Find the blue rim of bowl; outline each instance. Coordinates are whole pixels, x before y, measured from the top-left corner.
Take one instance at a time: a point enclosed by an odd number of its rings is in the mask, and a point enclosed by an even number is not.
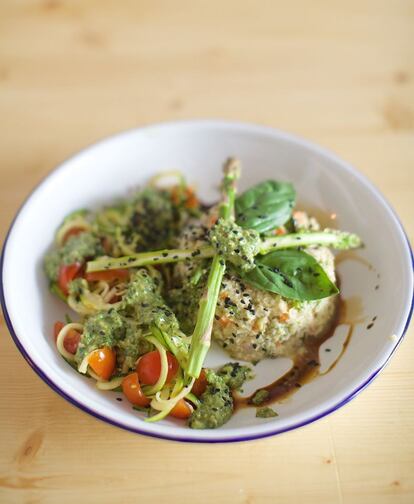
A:
[[[277,136],[309,148],[333,159],[347,169],[371,188],[395,219],[405,239],[411,258],[412,274],[414,270],[414,254],[407,235],[397,214],[392,206],[377,188],[362,173],[330,151],[296,135],[271,127],[247,123],[209,119],[201,120],[185,120],[152,124],[147,126],[132,128],[107,137],[88,146],[62,161],[57,167],[52,170],[35,186],[22,203],[11,223],[5,238],[0,259],[0,301],[7,327],[16,346],[29,365],[47,385],[74,406],[96,418],[104,422],[134,433],[156,438],[180,442],[201,443],[224,443],[248,441],[278,435],[310,424],[336,411],[353,399],[369,385],[385,367],[402,341],[411,321],[414,305],[414,290],[412,294],[411,304],[403,330],[396,343],[384,362],[366,380],[343,399],[320,413],[295,424],[268,432],[249,435],[234,436],[223,439],[219,438],[199,439],[183,436],[172,436],[140,430],[116,421],[82,404],[64,391],[36,365],[21,343],[15,331],[8,312],[5,300],[3,281],[4,258],[8,240],[14,225],[22,210],[35,192],[49,177],[61,169],[68,162],[90,149],[113,139],[136,132],[159,127],[172,127],[176,125],[223,126],[256,131]]]

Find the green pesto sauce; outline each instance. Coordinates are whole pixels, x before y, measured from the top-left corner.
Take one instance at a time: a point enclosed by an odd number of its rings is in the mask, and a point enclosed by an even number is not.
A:
[[[100,236],[110,236],[113,241],[113,255],[117,256],[124,255],[139,251],[154,250],[165,248],[172,248],[174,245],[173,241],[178,235],[190,217],[199,215],[199,210],[186,208],[175,204],[171,201],[171,195],[169,191],[153,187],[146,187],[131,198],[120,201],[116,204],[105,208],[94,215],[93,227]]]
[[[207,388],[201,397],[201,404],[192,414],[189,419],[189,427],[195,429],[211,429],[220,427],[224,424],[231,418],[233,410],[233,400],[230,388],[225,382],[223,378],[211,370],[207,370],[206,375],[208,383]]]
[[[229,388],[233,390],[237,390],[241,388],[245,381],[253,378],[253,374],[251,368],[247,366],[243,366],[236,362],[234,363],[228,363],[221,367],[217,373],[224,381]]]
[[[83,333],[76,356],[76,360],[79,364],[87,354],[103,346],[116,347],[117,353],[117,361],[119,370],[124,373],[133,368],[138,357],[152,349],[152,345],[144,338],[150,333],[149,326],[155,325],[162,330],[172,334],[178,330],[179,326],[174,314],[164,302],[159,291],[161,282],[158,277],[153,278],[145,268],[135,271],[132,277],[121,303],[118,307],[89,316],[86,320]],[[88,283],[82,279],[76,279],[69,285],[69,292],[76,298],[81,297]]]
[[[115,347],[124,334],[125,329],[123,317],[115,310],[109,310],[108,312],[102,311],[87,318],[84,325],[84,330],[75,357],[77,363],[80,364],[87,354],[99,348],[106,347]]]
[[[199,305],[199,302],[202,295],[205,284],[205,279],[202,280],[195,285],[188,281],[185,282],[180,288],[170,289],[167,293],[168,301],[175,313],[180,324],[181,329],[187,334],[191,334],[194,329],[196,316]]]
[[[233,403],[232,390],[240,389],[244,382],[253,377],[252,370],[247,366],[243,366],[238,363],[227,363],[216,372],[210,370],[206,370],[206,375],[208,384],[206,390],[200,398],[201,404],[192,414],[189,420],[189,427],[196,429],[209,429],[219,427],[227,422],[233,414]]]
[[[90,353],[97,349],[104,347],[116,348],[118,372],[126,373],[130,370],[135,368],[135,363],[139,356],[150,351],[153,346],[144,338],[147,332],[139,323],[124,316],[116,310],[111,310],[107,312],[100,312],[89,317],[86,321],[84,327],[84,331],[75,357],[78,364]]]
[[[142,325],[148,326],[153,325],[157,326],[162,331],[173,333],[179,330],[179,324],[173,312],[165,303],[160,291],[162,286],[160,277],[152,277],[144,267],[136,271],[133,275],[128,285],[127,290],[123,297],[120,309],[135,318]]]
[[[90,258],[94,258],[103,254],[104,252],[99,238],[89,232],[83,232],[77,235],[69,237],[63,246],[47,254],[44,261],[44,268],[47,276],[51,282],[57,282],[59,271],[60,266],[72,264],[77,262],[81,263]]]
[[[147,330],[141,326],[137,321],[128,318],[124,318],[124,330],[123,337],[117,341],[117,361],[121,372],[126,373],[130,370],[135,368],[138,357],[152,350],[153,346],[145,337]]]
[[[69,283],[68,288],[69,295],[73,297],[74,298],[76,302],[80,302],[82,297],[84,293],[89,292],[89,288],[88,283],[85,279],[81,278],[76,278]]]
[[[254,259],[258,252],[260,247],[260,234],[254,230],[242,228],[233,222],[220,219],[211,229],[209,235],[209,239],[211,243],[224,258],[243,270],[247,271],[255,268]]]
[[[278,415],[272,408],[268,407],[260,407],[262,408],[257,408],[256,413],[256,417],[261,418],[270,418],[277,417]]]
[[[254,395],[251,400],[251,403],[255,405],[259,405],[266,401],[266,400],[269,396],[269,392],[268,391],[264,389],[259,389]]]
[[[169,247],[172,237],[176,234],[179,215],[171,200],[171,196],[169,192],[154,188],[148,187],[137,194],[132,204],[133,208],[132,216],[128,228],[125,233],[127,241],[129,234],[136,233],[139,237],[139,250],[155,250]]]

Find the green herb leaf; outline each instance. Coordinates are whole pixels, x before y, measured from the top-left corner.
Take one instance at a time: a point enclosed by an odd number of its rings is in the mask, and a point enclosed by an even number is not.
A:
[[[310,255],[300,250],[277,250],[261,257],[256,258],[256,268],[247,272],[239,271],[237,272],[246,282],[259,289],[276,293],[286,298],[304,301],[316,300],[328,297],[336,294],[340,291],[331,281],[319,263]]]
[[[243,227],[256,230],[260,233],[264,233],[283,225],[288,221],[291,216],[296,194],[292,183],[280,182],[270,180],[258,184],[245,192],[238,197],[235,202],[236,216],[236,223]]]

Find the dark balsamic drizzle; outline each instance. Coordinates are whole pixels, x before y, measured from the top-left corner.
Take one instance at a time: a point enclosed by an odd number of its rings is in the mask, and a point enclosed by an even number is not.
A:
[[[300,354],[296,354],[293,359],[293,365],[289,371],[272,383],[259,389],[267,392],[266,398],[261,402],[260,406],[266,406],[285,399],[318,376],[326,375],[335,367],[345,352],[351,340],[356,325],[364,322],[365,318],[363,314],[361,299],[357,297],[353,297],[345,301],[339,296],[335,315],[328,329],[318,337],[308,337],[305,343],[305,351]],[[320,362],[319,353],[321,345],[334,335],[336,328],[342,324],[348,326],[348,331],[340,352],[338,356],[325,372],[320,373]],[[349,259],[359,262],[372,271],[373,267],[368,261],[356,255],[354,251],[342,251],[335,258],[337,264]],[[253,400],[257,390],[248,397],[242,397],[233,392],[234,410],[247,407],[257,407]],[[377,318],[376,315],[367,327],[371,328]],[[331,348],[325,348],[325,352],[331,352]]]
[[[344,303],[340,298],[337,306],[335,315],[328,329],[321,335],[313,338],[309,337],[306,342],[305,352],[295,355],[292,366],[289,371],[272,383],[266,386],[259,388],[268,392],[267,396],[259,406],[265,406],[284,399],[321,374],[319,371],[320,367],[319,349],[323,343],[333,336],[337,326],[340,324],[344,309]],[[241,397],[237,394],[233,394],[235,410],[244,407],[258,407],[254,404],[253,399],[257,391],[247,397]],[[329,369],[329,371],[334,367],[346,348],[352,335],[353,325],[350,325],[350,330],[340,355]]]

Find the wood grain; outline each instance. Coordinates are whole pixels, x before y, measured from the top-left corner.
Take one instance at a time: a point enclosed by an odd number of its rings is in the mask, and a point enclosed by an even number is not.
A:
[[[0,232],[4,237],[11,220],[26,195],[59,161],[101,137],[134,126],[179,118],[218,117],[267,124],[300,134],[330,148],[357,166],[384,192],[398,212],[411,237],[414,230],[413,199],[414,169],[414,1],[360,1],[204,1],[3,0],[0,5],[0,29],[1,195]],[[41,382],[17,352],[1,318],[0,325],[0,376],[3,386],[0,420],[0,502],[29,504],[86,502],[91,503],[163,502],[198,503],[317,503],[374,504],[414,502],[414,347],[412,328],[387,369],[361,396],[335,414],[305,428],[274,438],[237,445],[183,445],[136,436],[103,424],[73,408]]]

